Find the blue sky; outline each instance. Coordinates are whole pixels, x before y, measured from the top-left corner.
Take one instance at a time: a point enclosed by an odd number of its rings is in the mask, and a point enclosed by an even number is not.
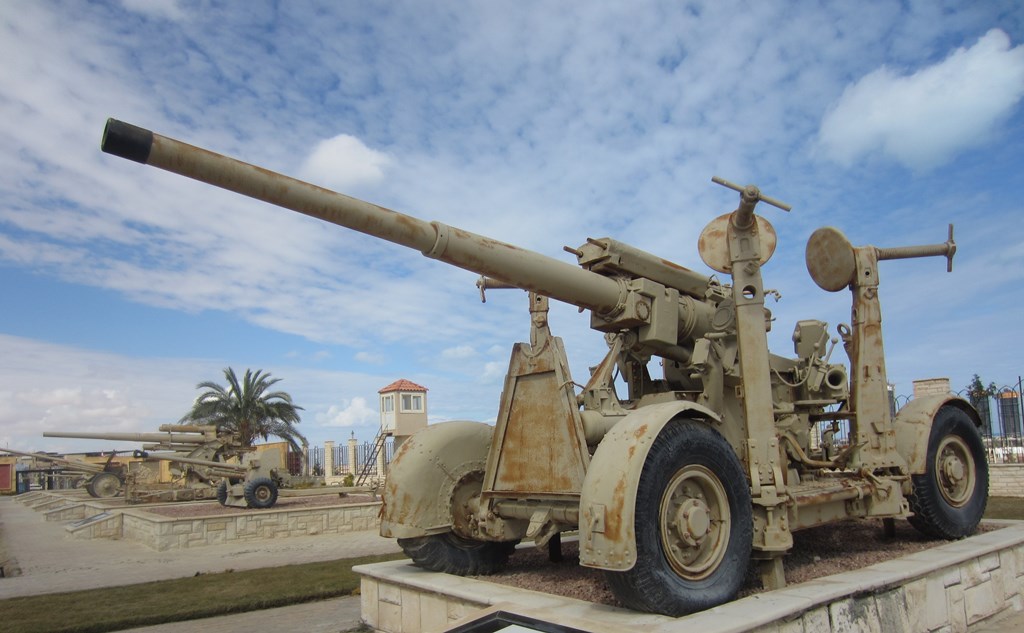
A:
[[[710,183],[712,175],[759,186],[794,210],[759,209],[776,227],[780,246],[764,271],[766,287],[781,291],[769,344],[776,353],[790,354],[793,323],[804,318],[849,322],[850,293],[824,293],[812,283],[803,264],[805,240],[819,226],[836,225],[856,244],[892,246],[942,242],[952,221],[959,249],[951,276],[939,258],[883,263],[881,292],[889,376],[899,394],[911,394],[914,379],[947,376],[957,390],[975,373],[1000,385],[1016,384],[1021,371],[1024,274],[1024,107],[1024,7],[1018,2],[641,2],[212,2],[127,0],[120,2],[0,2],[0,446],[24,449],[109,449],[107,444],[41,439],[46,430],[145,431],[176,420],[188,409],[200,380],[220,380],[223,367],[265,369],[305,408],[301,429],[312,442],[372,437],[378,423],[377,390],[401,377],[429,387],[430,419],[494,419],[510,346],[529,335],[525,294],[496,291],[481,305],[472,275],[378,241],[99,152],[105,118],[113,117],[423,218],[443,222],[571,261],[561,247],[609,235],[705,273],[695,242],[705,223],[736,206],[736,194]],[[577,383],[604,353],[603,339],[569,306],[555,305],[550,322],[564,339]]]

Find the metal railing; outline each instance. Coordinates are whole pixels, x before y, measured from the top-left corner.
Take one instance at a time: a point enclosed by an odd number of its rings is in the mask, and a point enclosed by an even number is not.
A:
[[[326,463],[324,446],[311,446],[308,451],[311,473],[319,476],[326,475],[338,476],[350,473],[357,474],[362,470],[363,466],[369,462],[371,471],[376,476],[377,459],[369,457],[373,451],[373,442],[360,442],[356,448],[356,462],[354,469],[350,463],[349,450],[347,443],[334,446],[332,455],[333,473],[324,473],[324,467]],[[388,438],[383,447],[385,469],[392,460],[394,453],[394,438]]]

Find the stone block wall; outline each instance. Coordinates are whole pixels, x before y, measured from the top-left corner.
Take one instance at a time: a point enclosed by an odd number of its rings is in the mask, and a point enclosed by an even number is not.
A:
[[[378,526],[380,502],[367,503],[310,509],[251,512],[235,515],[223,515],[177,519],[152,515],[142,511],[126,510],[123,514],[123,538],[137,541],[154,550],[161,551],[259,539],[349,532],[373,529]]]
[[[989,496],[1024,497],[1024,464],[989,464],[989,471],[990,478],[989,485]]]

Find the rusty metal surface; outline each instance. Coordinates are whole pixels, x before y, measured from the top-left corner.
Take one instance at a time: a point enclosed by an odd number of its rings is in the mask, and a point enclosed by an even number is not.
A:
[[[680,415],[713,421],[719,418],[714,412],[691,402],[672,402],[647,406],[628,415],[608,432],[592,458],[580,500],[580,565],[611,570],[629,570],[636,562],[635,503],[641,472],[651,446],[665,425]]]
[[[411,436],[401,445],[393,459],[382,493],[382,501],[380,534],[387,537],[407,538],[447,531],[452,524],[451,507],[453,495],[459,482],[474,473],[482,473],[494,428],[482,423],[462,421],[453,421],[431,425]]]
[[[848,287],[854,280],[856,269],[852,245],[840,231],[832,227],[824,227],[816,230],[809,239],[805,251],[805,258],[807,270],[814,281],[820,288],[830,292],[836,292]]]
[[[703,261],[711,268],[721,273],[730,273],[732,268],[727,241],[728,230],[733,213],[729,213],[718,216],[704,228],[698,240],[698,251]],[[760,216],[755,216],[757,220],[757,232],[760,237],[760,250],[758,256],[759,265],[767,262],[775,252],[777,244],[777,235],[772,224]]]
[[[951,262],[956,247],[951,235],[945,244],[892,248],[854,247],[838,229],[827,227],[812,234],[804,257],[811,277],[824,291],[852,290],[852,325],[838,324],[851,370],[829,361],[837,340],[830,342],[825,322],[802,321],[795,359],[771,355],[766,344],[771,321],[761,268],[774,253],[778,238],[770,222],[754,212],[760,201],[788,210],[788,205],[762,195],[756,186],[713,181],[740,193],[738,208],[709,222],[697,243],[703,261],[731,278],[726,284],[609,238],[591,239],[573,252],[582,268],[438,222],[427,222],[111,120],[103,149],[414,249],[429,257],[484,275],[480,289],[510,285],[530,291],[531,342],[515,346],[494,431],[484,425],[452,423],[428,427],[401,446],[385,485],[381,534],[402,538],[452,532],[470,540],[511,541],[526,537],[542,543],[579,522],[581,564],[612,570],[654,568],[666,562],[635,547],[635,505],[640,477],[653,440],[676,415],[707,418],[736,452],[749,484],[754,554],[769,582],[784,583],[780,556],[792,546],[791,530],[854,516],[903,517],[909,513],[910,473],[921,473],[934,412],[944,405],[962,408],[977,422],[978,414],[960,399],[914,400],[894,422],[889,407],[879,294],[879,260],[942,255]],[[590,328],[606,335],[610,350],[577,396],[560,341],[547,331],[547,296],[591,311]],[[703,505],[699,495],[721,497],[719,489],[704,484],[715,476],[683,465],[678,490],[702,489],[697,495],[681,494],[671,512],[679,520],[659,537],[682,551],[709,533],[709,519],[723,500]],[[958,504],[975,465],[960,444],[947,443],[944,471],[947,498]],[[840,453],[830,451],[831,442],[812,447],[812,426],[825,419],[850,423],[851,446]],[[669,562],[665,577],[691,574],[689,555]],[[650,374],[656,359],[664,369],[663,379]],[[625,397],[615,393],[616,383],[627,385]],[[645,567],[633,567],[642,555]]]

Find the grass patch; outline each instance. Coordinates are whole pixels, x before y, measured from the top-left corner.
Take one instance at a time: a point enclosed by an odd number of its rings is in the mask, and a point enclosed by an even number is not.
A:
[[[405,555],[394,554],[262,569],[199,575],[192,577],[133,585],[56,594],[15,598],[0,601],[0,631],[24,633],[100,633],[128,628],[243,612],[313,601],[352,594],[359,586],[359,576],[351,571],[353,566],[399,559]]]

